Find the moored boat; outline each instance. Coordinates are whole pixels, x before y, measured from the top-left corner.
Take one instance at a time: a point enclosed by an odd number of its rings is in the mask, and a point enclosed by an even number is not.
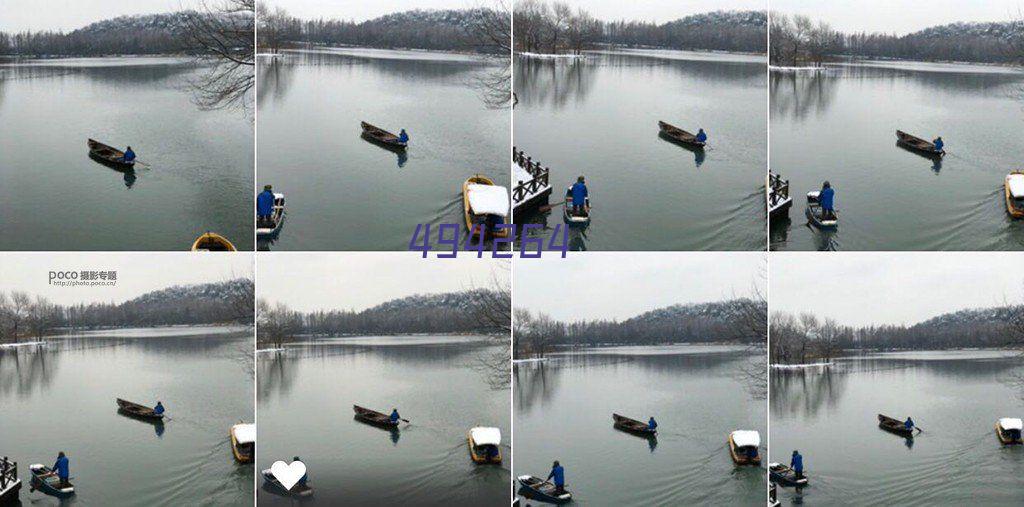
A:
[[[1014,171],[1006,176],[1004,183],[1004,188],[1006,207],[1009,214],[1015,218],[1024,218],[1024,171]]]
[[[807,204],[805,213],[810,223],[821,229],[833,229],[837,227],[838,223],[838,210],[834,209],[832,213],[826,216],[821,207],[819,199],[820,191],[812,191],[807,193]]]
[[[274,193],[274,201],[271,214],[269,219],[261,220],[257,216],[256,231],[257,236],[271,236],[278,233],[282,227],[285,208],[285,196],[281,193]]]
[[[695,135],[682,129],[662,121],[657,122],[660,130],[659,134],[668,139],[689,148],[703,149],[706,143],[697,140]]]
[[[762,462],[759,451],[760,437],[758,431],[746,430],[737,430],[730,433],[728,440],[730,454],[734,462],[738,465],[758,465]]]
[[[884,430],[907,438],[913,438],[914,434],[912,429],[906,428],[904,422],[881,414],[878,414],[879,427]]]
[[[190,251],[209,251],[213,252],[230,251],[236,251],[235,246],[226,238],[214,232],[208,232],[199,236],[194,242]]]
[[[133,170],[136,161],[124,162],[124,152],[113,147],[97,141],[88,138],[87,143],[90,158],[116,169],[125,171]]]
[[[159,414],[155,413],[153,408],[118,398],[116,401],[120,412],[129,416],[152,421],[162,421],[164,418],[164,414]]]
[[[773,483],[777,483],[786,486],[796,486],[800,487],[808,485],[808,481],[806,477],[797,477],[796,471],[784,464],[780,463],[769,463],[769,471],[770,479]]]
[[[356,419],[366,423],[390,429],[394,429],[398,427],[398,421],[392,422],[389,415],[356,405],[353,405]]]
[[[60,498],[69,498],[75,494],[75,488],[70,482],[63,487],[59,478],[55,475],[50,475],[53,471],[51,468],[41,464],[34,464],[30,466],[30,471],[32,475],[31,482],[31,489],[40,491],[48,495]]]
[[[614,428],[624,431],[643,436],[653,437],[657,435],[657,431],[648,427],[646,423],[617,414],[613,413]]]
[[[564,212],[564,221],[571,225],[584,225],[590,222],[591,216],[591,208],[589,200],[589,196],[585,199],[585,203],[579,211],[574,210],[573,206],[572,189],[571,184],[567,189],[565,201],[563,208]]]
[[[362,120],[361,125],[364,138],[389,148],[403,150],[407,147],[407,143],[401,141],[399,136],[380,128],[366,122]]]
[[[1005,445],[1020,444],[1024,444],[1024,440],[1022,440],[1022,429],[1024,429],[1024,421],[1019,418],[1000,418],[996,424],[996,433],[1000,442]]]
[[[945,151],[936,149],[934,144],[921,138],[909,134],[900,130],[896,130],[897,141],[900,145],[930,157],[941,157],[945,155]]]
[[[243,463],[252,463],[255,451],[256,433],[256,424],[249,424],[239,423],[231,427],[229,432],[230,436],[233,455],[238,462]]]
[[[534,476],[527,475],[517,476],[517,482],[525,489],[529,496],[533,499],[550,503],[560,504],[569,503],[572,499],[572,494],[565,490],[561,490],[552,483]]]
[[[306,484],[294,484],[291,489],[286,489],[273,474],[270,469],[264,469],[261,473],[265,481],[266,488],[270,491],[278,495],[291,496],[301,498],[309,497],[313,495],[313,488]]]
[[[508,190],[504,187],[496,185],[490,178],[480,175],[475,175],[465,180],[462,186],[464,209],[464,218],[467,229],[472,236],[476,237],[482,227],[486,236],[495,237],[507,237],[509,233],[509,228],[497,228],[496,225],[506,223],[509,206]]]
[[[502,459],[500,448],[501,434],[499,428],[489,427],[474,427],[468,433],[467,438],[470,455],[474,462],[479,463],[501,463]]]

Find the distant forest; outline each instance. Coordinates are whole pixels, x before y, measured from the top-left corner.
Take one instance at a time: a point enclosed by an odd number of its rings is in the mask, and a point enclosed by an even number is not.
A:
[[[767,50],[767,14],[762,11],[718,11],[694,15],[664,23],[637,21],[599,21],[584,9],[573,9],[569,3],[559,1],[549,2],[542,0],[520,0],[515,3],[514,30],[514,48],[519,52],[553,54],[576,53],[605,44],[633,47],[652,47],[688,50],[704,50],[763,53]]]
[[[148,293],[122,303],[82,303],[74,305],[58,305],[41,296],[33,296],[23,291],[0,292],[0,343],[37,339],[69,330],[79,330],[177,325],[198,325],[234,323],[252,324],[254,283],[249,279],[236,279],[222,282],[185,286],[176,286]]]
[[[771,343],[770,359],[773,364],[804,364],[829,361],[842,355],[844,350],[934,350],[968,348],[990,348],[1019,347],[1024,344],[1024,306],[1006,306],[976,310],[967,310],[946,314],[912,325],[890,325],[857,327],[841,325],[831,319],[822,320],[810,314],[773,313],[770,327]]]
[[[770,64],[778,66],[819,66],[830,60],[849,57],[859,58],[1018,64],[1024,60],[1024,21],[977,23],[957,23],[932,27],[902,36],[875,32],[843,33],[822,22],[800,15],[791,16],[772,13],[770,26],[771,46],[769,50]]]
[[[560,346],[647,345],[678,343],[714,343],[727,342],[748,345],[763,343],[765,337],[767,306],[763,301],[745,298],[719,302],[670,306],[650,311],[625,320],[583,320],[571,322],[557,321],[545,314],[517,308],[515,315],[514,353],[516,358],[540,357]]]

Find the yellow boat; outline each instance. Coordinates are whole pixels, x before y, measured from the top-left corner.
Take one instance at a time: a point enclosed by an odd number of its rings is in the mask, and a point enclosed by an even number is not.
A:
[[[226,238],[216,233],[208,232],[199,236],[194,242],[190,251],[232,251],[236,251],[235,246]]]
[[[501,463],[502,459],[499,446],[501,438],[500,429],[491,427],[474,427],[469,432],[467,438],[470,455],[474,462],[479,463]]]
[[[232,452],[236,460],[241,463],[252,463],[255,451],[256,429],[255,424],[248,424],[240,423],[231,427],[230,434]]]
[[[1024,171],[1018,171],[1012,172],[1006,176],[1004,183],[1004,191],[1007,210],[1010,215],[1015,218],[1024,218]]]
[[[509,204],[507,188],[495,185],[493,181],[485,176],[475,175],[464,182],[462,187],[464,206],[464,216],[466,225],[471,235],[475,237],[480,229],[473,226],[483,225],[486,229],[487,236],[504,238],[508,236],[508,228],[497,229],[493,226],[502,223],[506,223]]]
[[[1024,444],[1024,439],[1022,439],[1022,429],[1024,429],[1024,424],[1020,418],[1002,418],[996,422],[995,428],[999,441],[1004,445],[1019,444]]]
[[[737,465],[759,465],[761,461],[759,450],[760,439],[758,431],[750,431],[739,430],[731,432],[728,438],[730,456]],[[753,448],[753,456],[747,453]]]

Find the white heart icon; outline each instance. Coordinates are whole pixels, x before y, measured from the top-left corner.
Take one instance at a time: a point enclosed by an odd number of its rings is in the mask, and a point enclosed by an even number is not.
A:
[[[300,461],[294,461],[289,464],[282,461],[276,461],[271,467],[271,473],[281,484],[285,489],[289,490],[305,475],[307,470],[305,464]]]

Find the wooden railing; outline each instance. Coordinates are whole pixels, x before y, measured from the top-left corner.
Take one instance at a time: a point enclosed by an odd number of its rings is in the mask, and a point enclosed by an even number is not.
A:
[[[17,463],[10,461],[8,457],[4,456],[0,461],[0,491],[6,490],[9,485],[17,481],[18,476],[17,471]]]
[[[789,197],[789,181],[784,179],[779,175],[769,173],[769,205],[773,206]]]
[[[514,203],[518,204],[524,201],[526,197],[534,194],[548,186],[550,169],[542,166],[537,162],[533,161],[531,157],[526,156],[523,151],[519,151],[513,146],[512,157],[513,162],[526,171],[534,178],[528,182],[518,181],[513,189],[512,195]]]

